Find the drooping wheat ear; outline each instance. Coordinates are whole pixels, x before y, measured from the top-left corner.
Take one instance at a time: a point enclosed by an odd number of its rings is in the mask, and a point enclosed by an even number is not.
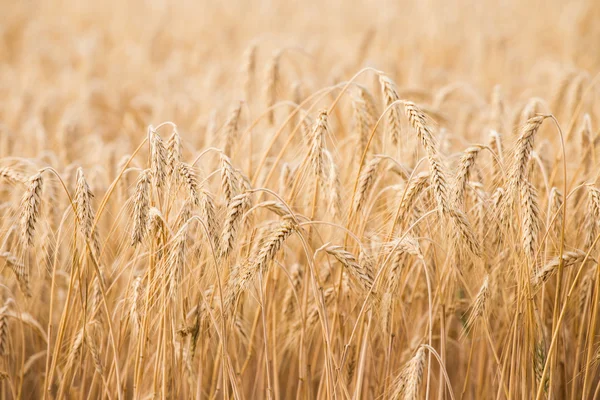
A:
[[[504,114],[504,102],[502,93],[502,89],[500,85],[496,85],[493,89],[491,97],[491,106],[489,122],[490,129],[497,132],[504,132],[503,128]]]
[[[218,251],[219,243],[219,223],[218,223],[215,210],[216,208],[213,197],[211,193],[203,189],[201,191],[200,214],[201,219],[205,221],[208,231],[208,233],[213,244],[215,251]]]
[[[398,223],[405,220],[406,216],[419,195],[420,195],[427,186],[430,179],[430,174],[426,172],[421,172],[408,182],[408,185],[403,193],[401,190],[398,195],[400,196],[401,202],[399,208],[398,217],[395,222]]]
[[[521,185],[521,194],[520,198],[522,231],[522,243],[524,251],[530,262],[534,262],[538,244],[538,238],[540,226],[540,215],[537,196],[537,191],[533,185],[528,181],[524,181]]]
[[[5,181],[11,184],[23,183],[27,180],[26,179],[23,175],[15,171],[8,167],[4,167],[0,168],[0,179]]]
[[[254,90],[254,86],[256,71],[256,61],[257,47],[256,43],[252,43],[245,51],[243,57],[243,79],[244,97],[247,102],[253,97]]]
[[[520,116],[519,125],[522,126],[526,125],[530,119],[535,117],[539,113],[545,112],[548,108],[544,100],[538,97],[534,97],[529,100],[525,105],[522,110]]]
[[[361,247],[358,257],[358,263],[368,276],[373,277],[375,276],[375,258],[365,247]]]
[[[405,236],[390,243],[388,246],[394,249],[395,247],[394,253],[392,257],[390,269],[387,275],[388,279],[388,291],[393,294],[398,287],[403,261],[406,255],[412,255],[422,259],[423,257],[418,241],[414,238],[409,236]]]
[[[471,308],[471,312],[467,321],[465,330],[466,329],[468,332],[473,325],[475,321],[485,313],[488,305],[487,303],[490,295],[489,280],[489,275],[486,275],[478,293],[477,294]]]
[[[96,275],[92,282],[91,289],[89,305],[89,312],[93,320],[101,320],[102,316],[102,313],[95,314],[99,308],[101,304],[102,300],[102,292],[101,288],[100,279]]]
[[[171,180],[177,181],[178,176],[176,175],[177,168],[182,158],[182,150],[181,139],[177,129],[174,129],[172,134],[167,143],[167,174]]]
[[[224,306],[226,310],[233,311],[235,305],[242,292],[247,288],[252,279],[255,275],[254,265],[246,259],[242,264],[233,266],[228,279],[227,288],[224,297]]]
[[[382,158],[378,156],[374,156],[365,166],[360,176],[353,204],[353,213],[358,213],[363,207],[368,198],[381,164]]]
[[[310,149],[310,146],[312,142],[312,127],[314,124],[314,122],[306,110],[301,109],[298,113],[299,122],[300,126],[300,130],[303,142],[306,147]]]
[[[164,218],[160,210],[155,207],[151,207],[148,212],[147,231],[149,238],[157,244],[155,250],[156,257],[160,260],[164,254],[164,234],[166,230],[166,223]]]
[[[141,325],[143,315],[144,305],[143,305],[145,289],[143,285],[143,281],[141,276],[137,276],[133,281],[131,290],[129,298],[129,317],[132,323],[135,332],[139,332]]]
[[[281,195],[285,195],[287,193],[287,189],[292,180],[292,168],[289,163],[283,163],[281,169],[281,173],[280,171],[278,186],[279,184],[279,192]]]
[[[38,173],[30,177],[27,183],[27,188],[22,198],[20,207],[21,209],[20,223],[21,227],[21,235],[23,243],[27,248],[33,244],[33,237],[35,230],[36,223],[40,213],[41,199],[41,195],[43,184],[42,174],[39,171]]]
[[[367,269],[360,265],[355,256],[341,247],[342,246],[328,246],[325,250],[327,253],[333,256],[345,267],[349,274],[359,285],[364,291],[369,291],[373,284],[373,278]]]
[[[453,237],[456,247],[460,244],[465,245],[472,254],[478,257],[481,257],[481,248],[477,239],[465,214],[461,210],[455,209],[451,209],[448,213],[450,225],[454,228],[450,231]]]
[[[286,216],[290,214],[288,208],[285,207],[283,203],[276,201],[267,201],[259,203],[255,206],[265,208],[270,211],[282,217]]]
[[[94,215],[91,204],[93,196],[84,175],[82,168],[77,168],[76,181],[77,183],[75,195],[75,202],[77,217],[77,221],[81,234],[85,239],[90,240],[92,230]]]
[[[184,270],[186,255],[187,225],[184,226],[174,239],[173,246],[168,259],[169,270],[168,274],[169,278],[169,294],[170,298],[174,299],[176,295],[178,286],[182,279]]]
[[[265,105],[267,109],[275,105],[277,98],[277,90],[280,80],[280,60],[282,53],[279,49],[273,55],[266,66],[265,75]],[[267,115],[268,122],[272,125],[274,122],[274,111],[270,110]]]
[[[592,290],[595,286],[595,270],[590,269],[583,273],[581,280],[581,284],[578,291],[578,297],[576,306],[579,310],[583,310],[592,298]]]
[[[588,199],[587,210],[584,223],[586,235],[585,236],[584,249],[589,249],[592,245],[598,233],[598,229],[600,222],[600,190],[592,186],[588,186]]]
[[[327,110],[321,110],[313,126],[311,134],[311,140],[309,156],[309,163],[315,177],[323,182],[326,176],[325,165],[326,163],[324,151],[325,147],[325,139],[328,135],[328,115]]]
[[[410,236],[405,236],[388,244],[387,246],[393,249],[395,248],[394,252],[394,256],[408,254],[421,258],[423,257],[418,241],[414,238]]]
[[[159,188],[163,186],[167,180],[167,152],[162,139],[158,133],[151,128],[149,128],[151,131],[151,162],[152,182],[155,188]]]
[[[409,254],[419,258],[423,258],[423,253],[421,253],[421,249],[418,240],[410,236],[405,236],[401,238],[394,241],[389,244],[390,247],[395,248],[394,252],[394,256],[405,254]]]
[[[280,249],[284,242],[297,228],[297,226],[291,218],[284,218],[279,227],[272,232],[256,256],[254,263],[254,270],[266,273],[268,264],[275,256]]]
[[[536,381],[539,384],[542,377],[545,364],[546,364],[547,354],[546,345],[542,339],[535,344],[534,365],[534,370]],[[549,379],[547,375],[544,384],[544,392],[547,392]]]
[[[234,168],[229,157],[225,153],[221,152],[220,154],[221,174],[221,182],[223,194],[226,200],[226,204],[229,205],[233,197],[237,194],[238,190],[238,178]]]
[[[432,131],[425,114],[412,102],[405,102],[405,111],[410,123],[417,133],[418,137],[426,151],[430,167],[430,174],[431,184],[436,202],[438,208],[442,214],[447,214],[451,208],[448,199],[447,181],[445,169],[442,163]]]
[[[336,219],[340,218],[341,206],[341,186],[338,168],[332,155],[328,150],[324,150],[325,157],[327,161],[327,178],[325,186],[325,192],[327,195],[327,209],[332,218]]]
[[[237,231],[243,215],[251,207],[250,192],[245,192],[232,198],[227,209],[227,214],[223,225],[219,249],[220,257],[223,258],[227,257],[233,248],[235,242]]]
[[[94,322],[89,323],[86,330],[85,342],[91,353],[94,367],[97,373],[101,375],[103,374],[103,368],[102,353],[100,347],[102,342],[101,337],[101,333],[102,331],[100,325],[97,321],[92,321]]]
[[[232,108],[223,129],[223,152],[226,154],[231,154],[234,146],[237,141],[238,137],[238,128],[241,112],[242,106],[242,102],[237,102]]]
[[[193,205],[197,206],[199,203],[199,191],[197,179],[196,174],[194,170],[189,164],[182,162],[178,163],[178,172],[179,176],[186,188],[188,192],[189,198],[193,204]]]
[[[301,265],[295,262],[290,268],[291,286],[285,293],[282,303],[282,313],[285,318],[289,319],[296,309],[294,306],[295,302],[294,291],[298,293],[300,288],[302,284],[303,276],[303,269]]]
[[[589,114],[584,114],[583,121],[581,126],[579,129],[580,132],[579,135],[581,139],[581,149],[582,159],[581,161],[584,166],[584,171],[586,175],[589,172],[591,161],[595,152],[595,144],[593,135],[592,130],[591,119]]]
[[[372,103],[367,89],[357,85],[357,90],[353,92],[352,99],[352,117],[353,131],[357,139],[359,147],[357,156],[360,157],[360,156],[366,147],[370,133],[374,123],[374,114],[372,114],[374,107]]]
[[[393,399],[416,400],[418,399],[419,390],[422,382],[424,366],[425,364],[425,350],[423,346],[420,346],[415,355],[405,366],[393,384],[393,389],[391,397]]]
[[[406,165],[394,162],[392,163],[391,163],[387,166],[386,171],[388,171],[397,175],[403,179],[404,181],[408,181],[412,173],[412,168]]]
[[[1,309],[0,307],[0,356],[7,356],[9,353],[9,348],[8,343],[9,339],[8,334],[9,334],[8,325],[8,319],[7,315],[8,311],[8,305],[6,302]]]
[[[464,196],[468,183],[471,170],[475,163],[477,156],[484,146],[476,145],[468,148],[464,151],[461,157],[457,168],[456,179],[454,194],[454,202],[461,208],[464,204]]]
[[[165,226],[164,221],[162,214],[158,208],[154,207],[150,207],[148,212],[147,227],[147,233],[158,238],[163,232]]]
[[[560,239],[562,227],[563,217],[563,196],[561,192],[555,187],[553,187],[550,192],[549,197],[549,206],[548,221],[551,222],[553,217],[554,221],[552,225],[552,232],[555,239]],[[597,199],[600,200],[600,197]],[[600,206],[600,203],[597,204]]]
[[[316,327],[319,321],[319,307],[317,303],[314,303],[309,310],[306,322],[306,326],[310,328]],[[323,292],[324,304],[326,306],[330,305],[335,297],[335,289],[332,287],[327,287]],[[297,320],[293,329],[294,332],[298,332],[301,328],[302,320]]]
[[[178,230],[182,228],[185,223],[192,217],[193,213],[194,205],[191,199],[187,198],[183,204],[180,209],[176,219],[173,225],[174,228]]]
[[[5,261],[7,266],[12,269],[16,277],[20,287],[23,293],[28,297],[30,296],[29,285],[29,272],[24,263],[20,262],[12,253],[5,251],[0,252],[0,258],[3,258]]]
[[[394,106],[387,112],[386,117],[388,131],[388,135],[391,137],[393,145],[397,145],[400,143],[401,125],[400,114],[401,116],[400,105],[400,104]],[[382,91],[385,106],[388,107],[396,101],[400,100],[395,83],[388,77],[380,73],[379,80]]]
[[[544,120],[548,116],[535,116],[530,118],[524,126],[520,135],[516,143],[516,148],[511,169],[509,173],[508,186],[509,184],[509,195],[515,197],[520,187],[527,179],[527,168],[534,144],[535,135],[539,129]]]
[[[508,221],[502,219],[505,215],[502,211],[506,202],[506,192],[504,188],[498,187],[494,192],[492,196],[492,215],[494,215],[494,221],[497,222],[497,227],[499,228],[497,233],[497,237],[500,238],[502,228],[507,227]]]
[[[383,327],[383,331],[387,334],[391,333],[390,332],[390,316],[392,312],[393,300],[392,293],[388,287],[382,296],[380,307],[381,307],[381,326]]]
[[[146,223],[148,219],[150,190],[150,182],[151,170],[144,170],[139,176],[136,184],[136,188],[134,196],[133,225],[131,240],[131,245],[134,246],[141,242],[146,233],[147,226]]]
[[[205,302],[200,302],[196,307],[194,318],[194,321],[189,344],[189,356],[190,362],[193,360],[195,353],[198,341],[201,331],[201,327],[204,320],[204,315],[207,307]],[[205,291],[204,298],[210,297],[210,294],[212,294],[212,290],[210,289]]]
[[[504,158],[504,149],[503,145],[502,134],[497,131],[491,130],[489,134],[489,144],[492,149],[497,153],[497,155],[501,162],[503,162]],[[494,158],[495,162],[497,162],[498,161]]]
[[[551,277],[555,274],[561,263],[561,259],[557,256],[541,268],[534,273],[531,279],[531,283],[534,288],[537,288],[545,283]],[[582,262],[586,257],[586,252],[580,250],[576,250],[562,253],[562,263],[563,267],[568,267]],[[589,257],[587,261],[596,262],[593,258]]]
[[[84,339],[84,330],[80,329],[74,338],[71,347],[70,351],[67,358],[67,368],[69,369],[73,367],[76,361],[80,354],[82,346]]]
[[[476,190],[477,195],[475,206],[476,234],[479,242],[482,245],[484,253],[489,243],[488,239],[488,234],[490,227],[489,225],[491,221],[490,210],[490,198],[489,193],[482,188]]]

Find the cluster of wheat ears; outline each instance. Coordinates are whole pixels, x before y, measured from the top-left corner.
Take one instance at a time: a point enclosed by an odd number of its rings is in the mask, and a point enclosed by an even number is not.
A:
[[[579,68],[553,68],[544,94],[494,83],[485,92],[466,83],[416,85],[397,71],[365,66],[377,29],[368,31],[332,78],[322,65],[310,65],[311,51],[294,46],[273,47],[273,40],[244,40],[246,51],[226,55],[237,73],[231,89],[215,71],[212,76],[226,94],[210,105],[211,93],[201,93],[202,109],[192,107],[194,96],[158,99],[131,86],[118,90],[109,64],[92,64],[93,53],[83,47],[71,61],[59,61],[39,47],[40,67],[19,72],[30,60],[18,49],[31,47],[32,34],[15,22],[1,32],[0,53],[10,67],[3,67],[0,156],[0,390],[3,398],[93,398],[350,399],[373,398],[416,399],[600,398],[600,188],[598,184],[600,104],[600,78]],[[160,72],[168,87],[179,87],[172,78],[184,74],[188,59],[165,48],[175,43],[157,33],[151,43],[166,61]],[[96,42],[114,63],[124,62],[148,75],[151,67],[121,57],[124,51],[110,37]],[[184,125],[160,119],[160,115],[181,116]]]

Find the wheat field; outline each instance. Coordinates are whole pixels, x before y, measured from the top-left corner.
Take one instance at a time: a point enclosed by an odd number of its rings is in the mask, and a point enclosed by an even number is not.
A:
[[[347,1],[132,1],[21,0],[0,2],[0,389],[1,399],[600,399],[600,187],[599,181],[600,103],[600,3],[596,1]]]

